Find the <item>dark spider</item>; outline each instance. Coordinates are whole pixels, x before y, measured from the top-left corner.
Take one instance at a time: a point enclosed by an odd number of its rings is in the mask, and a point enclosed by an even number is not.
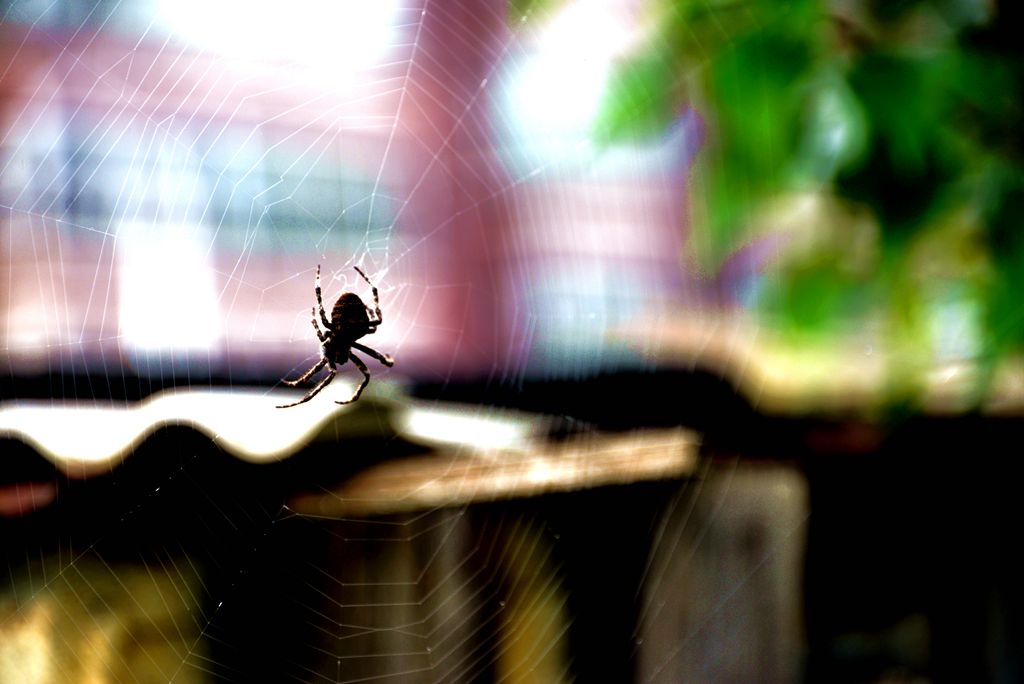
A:
[[[359,267],[354,268],[372,288],[375,308],[370,310],[355,293],[345,292],[336,300],[329,321],[323,307],[320,280],[320,265],[316,269],[315,291],[318,307],[313,307],[312,324],[321,343],[321,359],[311,369],[295,380],[281,380],[285,385],[296,386],[307,380],[328,365],[330,373],[299,401],[277,407],[287,408],[309,401],[332,381],[337,372],[337,367],[349,360],[362,372],[364,379],[350,399],[334,403],[347,404],[357,400],[370,380],[370,373],[364,362],[354,354],[353,349],[371,356],[387,367],[394,366],[394,359],[357,342],[359,338],[376,332],[377,327],[382,323],[382,316],[377,288]],[[317,312],[326,330],[322,332],[317,322]]]

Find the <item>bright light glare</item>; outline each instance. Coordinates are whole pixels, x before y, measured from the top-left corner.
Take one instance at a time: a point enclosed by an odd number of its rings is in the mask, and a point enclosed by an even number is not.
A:
[[[604,92],[613,58],[627,50],[636,36],[631,21],[615,3],[590,1],[575,2],[558,15],[541,34],[536,51],[517,76],[513,94],[515,106],[527,128],[536,131],[561,132],[569,133],[586,128],[596,114]]]
[[[342,79],[377,59],[393,38],[392,21],[398,6],[396,0],[293,0],[287,4],[268,0],[160,0],[160,14],[171,30],[204,49],[221,53],[227,57],[258,60],[276,60],[297,63],[307,67],[328,69]]]
[[[120,329],[125,346],[143,351],[176,350],[210,350],[221,336],[220,316],[212,270],[205,263],[204,252],[206,245],[200,243],[195,229],[183,226],[167,225],[125,224],[119,229],[120,275]]]
[[[536,425],[529,420],[509,414],[481,415],[478,410],[469,408],[435,409],[424,407],[415,411],[404,413],[399,419],[401,429],[413,438],[430,443],[442,443],[462,445],[471,445],[483,448],[507,448],[520,445],[536,430]]]

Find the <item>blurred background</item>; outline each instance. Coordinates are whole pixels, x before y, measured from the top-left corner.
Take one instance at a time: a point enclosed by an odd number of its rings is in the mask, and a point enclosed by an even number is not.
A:
[[[544,12],[527,25],[512,22],[503,3],[432,8],[385,2],[368,9],[351,4],[307,2],[292,10],[186,3],[13,3],[5,5],[3,228],[6,238],[5,358],[13,374],[84,373],[272,378],[309,353],[315,339],[307,321],[315,266],[323,263],[329,299],[360,285],[351,266],[360,263],[381,286],[387,321],[374,341],[402,355],[402,376],[437,380],[572,372],[631,362],[605,342],[606,331],[685,291],[680,262],[686,174],[697,143],[696,117],[682,110],[663,132],[644,140],[603,145],[592,132],[613,63],[642,32],[640,8],[623,3]]]
[[[995,0],[674,0],[293,1],[5,0],[0,3],[0,510],[9,571],[0,602],[0,681],[244,681],[272,671],[278,680],[515,681],[1016,681],[1024,675],[1013,537],[1013,463],[1024,407],[1024,265],[1020,9]],[[320,357],[309,319],[318,264],[327,308],[345,290],[370,299],[357,265],[379,286],[384,322],[364,343],[398,359],[390,370],[373,362],[366,404],[346,413],[330,402],[351,392],[353,367],[292,419],[270,410],[285,395],[279,379],[298,376]],[[445,497],[404,508],[345,508],[393,485],[350,478],[404,457],[436,469],[385,471],[418,492],[448,476]],[[532,433],[517,457],[543,464],[510,481],[493,473],[510,452],[485,453],[479,473],[452,485],[452,467],[529,423]],[[577,464],[619,452],[600,440],[636,434],[610,480]],[[695,456],[657,471],[652,452]]]

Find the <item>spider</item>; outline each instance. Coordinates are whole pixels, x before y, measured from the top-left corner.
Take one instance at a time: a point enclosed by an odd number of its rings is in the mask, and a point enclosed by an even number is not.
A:
[[[365,377],[350,399],[334,403],[347,404],[356,401],[369,382],[371,376],[366,365],[353,351],[357,350],[371,356],[387,367],[394,366],[394,359],[357,342],[359,338],[376,332],[377,327],[382,323],[382,316],[377,288],[357,265],[354,270],[371,286],[375,306],[372,310],[363,303],[359,296],[351,292],[345,292],[335,301],[329,321],[326,315],[322,299],[320,277],[320,264],[316,268],[315,291],[317,306],[312,309],[312,324],[321,343],[321,358],[312,368],[295,380],[281,380],[287,386],[296,386],[306,381],[327,365],[330,373],[299,401],[277,407],[286,408],[308,402],[330,383],[337,373],[337,367],[349,359]],[[326,330],[322,331],[317,321],[317,313]]]

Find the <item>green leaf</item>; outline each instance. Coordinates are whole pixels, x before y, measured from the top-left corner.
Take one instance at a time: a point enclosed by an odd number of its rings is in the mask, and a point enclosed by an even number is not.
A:
[[[595,139],[601,145],[628,138],[656,135],[668,128],[680,112],[680,103],[682,99],[678,82],[678,65],[673,64],[673,57],[663,51],[656,51],[622,65],[613,73],[599,114],[594,125]]]

